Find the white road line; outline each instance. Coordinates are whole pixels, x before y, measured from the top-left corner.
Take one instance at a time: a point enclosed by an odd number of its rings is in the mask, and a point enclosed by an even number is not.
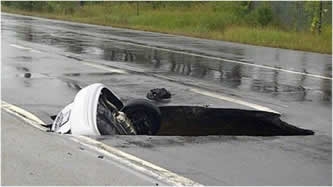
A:
[[[192,91],[196,93],[197,93],[208,96],[235,103],[250,107],[258,110],[276,113],[279,114],[281,114],[280,113],[269,108],[255,104],[244,101],[239,100],[224,96],[211,92],[199,89],[189,89]],[[99,69],[106,70],[106,71],[118,73],[122,74],[126,74],[128,73],[124,70],[108,67],[107,65],[94,63],[86,61],[81,61],[79,62],[85,65]]]
[[[266,107],[240,100],[231,98],[226,96],[221,95],[219,94],[204,90],[201,89],[191,88],[190,91],[204,95],[212,97],[219,99],[224,100],[242,105],[250,107],[259,110],[279,114],[281,113]],[[114,72],[125,73],[123,74],[128,73],[125,71],[116,69],[109,67],[105,65],[100,64],[96,64],[87,62],[84,62],[80,61],[83,63],[92,67],[93,67],[109,71]],[[160,77],[162,76],[158,76],[156,77]],[[163,77],[161,78],[166,78],[164,77]]]
[[[29,124],[43,131],[45,131],[48,129],[42,126],[43,125],[45,125],[45,123],[33,114],[25,110],[14,105],[8,103],[4,101],[2,101],[1,104],[1,108],[8,112],[9,113],[14,115],[20,118]]]
[[[165,48],[161,47],[153,46],[143,44],[139,44],[128,41],[119,41],[114,39],[110,39],[113,41],[119,43],[127,44],[130,45],[143,47],[148,48],[155,49],[163,51],[175,53],[182,54],[199,57],[206,58],[214,60],[222,61],[240,64],[248,66],[258,67],[260,68],[267,69],[289,73],[308,76],[310,77],[323,79],[332,80],[332,77],[327,77],[325,76],[308,73],[290,70],[279,68],[267,66],[266,65],[254,64],[251,63],[234,60],[224,58],[220,57],[209,56],[209,55],[198,54],[191,52],[181,51],[170,49]]]
[[[204,90],[201,89],[191,88],[190,91],[204,95],[220,99],[246,106],[259,110],[264,111],[280,114],[280,113],[269,108],[259,105],[236,99],[231,98],[226,96],[223,96],[219,94]],[[86,65],[108,71],[113,72],[124,73],[122,74],[128,73],[125,71],[116,69],[106,66],[107,65],[98,64],[87,62],[79,61]],[[161,77],[165,79],[169,79],[168,78],[160,76],[156,76],[159,77]]]
[[[278,114],[280,114],[280,113],[267,107],[266,107],[259,105],[255,104],[240,100],[236,99],[221,95],[217,93],[215,93],[208,91],[200,89],[194,88],[189,89],[193,92],[208,96],[231,102],[246,106],[262,111],[270,112]]]
[[[118,43],[128,44],[129,45],[142,47],[147,48],[155,49],[163,51],[171,52],[175,53],[182,54],[199,57],[222,61],[240,64],[248,66],[258,67],[260,68],[267,69],[289,73],[300,75],[308,76],[310,77],[323,79],[332,80],[333,78],[325,76],[302,72],[291,70],[273,67],[267,66],[266,65],[254,64],[248,62],[244,62],[236,60],[226,59],[228,58],[217,57],[201,54],[197,54],[193,52],[189,52],[176,50],[164,48],[163,47],[153,46],[145,44],[135,43],[131,41],[120,41],[116,39],[112,38],[109,40],[111,40]],[[14,44],[11,44],[17,47],[21,47]],[[57,22],[59,20],[52,20],[50,21],[55,21]],[[51,20],[45,19],[49,21]]]
[[[124,74],[128,73],[126,71],[119,69],[109,67],[105,65],[98,65],[100,64],[85,61],[81,61],[79,62],[85,65],[99,69],[105,70],[116,73]],[[33,52],[41,53],[43,52],[27,47],[14,44],[10,44],[10,46],[20,49],[32,51]]]
[[[20,49],[26,50],[37,53],[41,53],[43,52],[34,49],[22,46],[14,44],[10,44],[10,46]]]
[[[184,177],[165,169],[155,165],[151,163],[129,154],[107,145],[103,143],[88,137],[84,136],[72,136],[73,140],[95,150],[112,158],[131,168],[135,169],[141,172],[149,175],[159,180],[171,185],[180,186],[202,186],[202,185],[189,179]]]
[[[140,172],[157,179],[168,184],[176,186],[202,186],[202,185],[189,179],[184,177],[165,169],[155,165],[149,162],[119,150],[115,148],[93,139],[85,136],[76,136],[72,135],[70,139],[87,147],[105,155],[125,165],[130,168],[134,169]],[[31,113],[23,109],[8,103],[2,100],[1,104],[1,108],[10,113],[20,118],[24,121],[33,126],[43,131],[48,130],[40,124],[46,124],[37,117]]]
[[[116,73],[125,74],[126,74],[128,73],[124,70],[114,68],[108,67],[108,66],[95,63],[85,61],[81,61],[79,62],[85,65],[99,69],[100,69]]]

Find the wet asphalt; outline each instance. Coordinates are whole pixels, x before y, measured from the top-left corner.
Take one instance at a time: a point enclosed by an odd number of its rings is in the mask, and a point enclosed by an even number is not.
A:
[[[5,112],[2,112],[2,147],[3,151],[1,157],[2,160],[1,175],[2,180],[0,184],[8,186],[13,185],[35,186],[44,185],[42,186],[54,185],[58,186],[65,185],[99,185],[103,186],[108,185],[137,185],[144,186],[167,185],[155,179],[152,179],[136,172],[133,172],[129,169],[112,160],[108,159],[102,155],[94,152],[84,147],[74,143],[69,139],[49,133],[44,133],[24,123],[20,120]]]
[[[262,47],[186,37],[66,22],[1,14],[2,70],[1,77],[2,100],[29,110],[48,123],[52,122],[49,116],[57,113],[64,106],[72,101],[76,93],[83,87],[96,82],[104,83],[121,97],[123,101],[135,98],[143,98],[150,89],[158,87],[166,87],[172,94],[172,101],[160,105],[175,105],[179,104],[206,105],[211,107],[236,108],[254,110],[254,108],[208,96],[192,90],[202,90],[266,107],[281,113],[281,119],[293,125],[315,131],[315,136],[273,137],[220,136],[188,137],[172,136],[158,137],[138,136],[134,137],[122,136],[98,138],[103,142],[147,160],[203,184],[212,185],[331,185],[332,166],[331,147],[332,102],[331,98],[332,78],[332,55]],[[21,136],[32,136],[28,133]],[[6,152],[6,146],[1,150]]]

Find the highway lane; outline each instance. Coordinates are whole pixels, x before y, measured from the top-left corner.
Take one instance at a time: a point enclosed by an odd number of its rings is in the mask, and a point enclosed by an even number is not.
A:
[[[2,152],[1,156],[2,162],[1,175],[2,181],[2,185],[28,185],[26,186],[43,185],[126,185],[155,186],[156,184],[163,185],[167,185],[159,180],[150,178],[137,172],[134,172],[114,161],[104,158],[100,158],[101,155],[93,152],[79,145],[72,142],[68,139],[49,133],[42,133],[38,129],[32,128],[27,124],[3,111],[1,114],[2,120]]]
[[[63,106],[71,101],[80,88],[94,82],[102,82],[118,93],[125,101],[132,98],[143,98],[149,89],[163,85],[175,94],[170,104],[187,103],[232,108],[256,109],[250,105],[246,106],[201,94],[192,90],[201,89],[239,100],[266,107],[280,112],[284,120],[297,126],[314,130],[317,135],[306,137],[275,137],[271,138],[255,137],[162,137],[111,137],[100,139],[104,142],[139,156],[204,184],[255,185],[292,184],[307,185],[331,184],[331,56],[311,53],[251,46],[153,33],[51,21],[2,14],[2,99],[32,112],[45,121],[51,122],[49,116],[57,113]],[[249,65],[232,62],[237,61],[249,63]],[[310,75],[315,75],[325,77],[319,78]]]

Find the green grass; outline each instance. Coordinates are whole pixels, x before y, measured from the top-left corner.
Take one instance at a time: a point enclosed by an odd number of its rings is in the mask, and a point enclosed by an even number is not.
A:
[[[46,8],[30,11],[9,7],[2,5],[2,11],[7,12],[64,20],[102,25],[136,29],[142,30],[184,35],[189,36],[212,39],[236,42],[264,46],[292,49],[332,54],[332,32],[331,25],[326,26],[320,35],[307,32],[295,32],[280,28],[276,25],[270,24],[264,27],[256,22],[254,13],[244,16],[240,13],[235,11],[234,5],[226,2],[219,2],[223,5],[215,6],[217,2],[199,3],[189,6],[177,3],[171,3],[167,7],[160,6],[154,9],[151,4],[145,3],[140,3],[139,15],[137,15],[136,3],[103,2],[98,4],[88,3],[83,7],[79,7],[77,2],[67,2],[67,4],[61,6],[55,3]]]

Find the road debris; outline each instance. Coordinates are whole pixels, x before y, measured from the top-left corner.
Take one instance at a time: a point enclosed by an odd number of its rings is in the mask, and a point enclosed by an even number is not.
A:
[[[165,99],[170,99],[171,97],[171,93],[167,90],[164,88],[154,88],[156,89],[152,89],[147,93],[146,97],[151,100],[159,101]]]

